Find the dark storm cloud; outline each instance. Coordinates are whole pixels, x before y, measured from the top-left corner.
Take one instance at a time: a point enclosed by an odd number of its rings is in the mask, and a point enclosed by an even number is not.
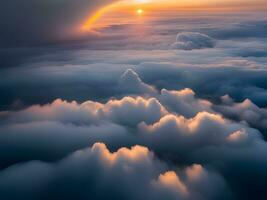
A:
[[[10,1],[1,1],[0,12],[1,35],[0,44],[2,46],[15,46],[26,45],[24,46],[32,45],[59,42],[66,40],[72,39],[76,36],[73,31],[81,26],[84,21],[98,8],[114,1],[111,0],[98,1],[88,0],[78,0],[74,1],[70,0],[57,1],[49,0],[45,1],[39,0],[10,0]]]

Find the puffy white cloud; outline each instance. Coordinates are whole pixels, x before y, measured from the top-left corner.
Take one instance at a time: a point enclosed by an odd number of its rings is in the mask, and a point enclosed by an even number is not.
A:
[[[211,108],[212,105],[213,104],[206,100],[197,99],[195,96],[195,92],[188,88],[182,90],[178,91],[171,91],[164,89],[161,90],[161,94],[159,98],[162,103],[172,112],[175,112],[188,118],[194,117],[198,112],[206,111],[209,112],[213,112]]]
[[[177,35],[176,43],[172,44],[172,48],[175,49],[188,50],[199,49],[208,48],[212,48],[215,46],[215,42],[212,38],[207,35],[196,32],[182,32]]]
[[[155,122],[158,120],[168,112],[166,110],[157,99],[153,98],[145,99],[141,97],[134,98],[130,97],[126,97],[121,100],[112,100],[105,104],[101,110],[101,114],[111,120],[121,124],[130,125],[134,126],[144,121],[150,124],[151,123]]]
[[[70,102],[64,101],[60,99],[56,100],[50,104],[42,105],[44,106],[38,105],[32,106],[24,110],[17,112],[7,112],[2,114],[2,117],[5,118],[7,123],[11,123],[41,121],[55,121],[63,123],[68,123],[78,125],[83,125],[98,124],[102,121],[112,121],[121,124],[132,126],[144,121],[148,123],[153,123],[159,120],[163,116],[168,113],[166,110],[157,99],[153,98],[146,99],[142,97],[125,97],[120,100],[111,100],[104,104],[99,103],[91,101],[87,101],[79,105],[76,101]]]
[[[228,142],[232,142],[231,138],[234,138],[233,134],[240,131],[250,137],[242,138],[242,143],[246,142],[246,145],[253,143],[255,140],[262,141],[258,131],[247,127],[247,126],[239,123],[235,123],[228,120],[217,114],[213,114],[205,112],[199,112],[194,118],[188,119],[184,117],[170,114],[163,117],[160,120],[154,124],[150,125],[145,124],[144,122],[139,125],[139,131],[142,135],[144,143],[149,146],[153,149],[161,153],[176,153],[178,157],[186,152],[192,153],[204,147],[211,146],[215,146],[228,145]],[[238,140],[241,138],[237,137],[236,138]]]

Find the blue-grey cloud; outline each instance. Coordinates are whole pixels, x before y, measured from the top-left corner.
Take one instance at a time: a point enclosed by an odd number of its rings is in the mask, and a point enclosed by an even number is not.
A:
[[[21,26],[7,25],[5,31],[0,52],[0,196],[4,199],[60,199],[64,198],[83,199],[169,199],[239,199],[265,199],[267,159],[267,132],[266,121],[267,83],[266,58],[265,15],[257,12],[245,16],[239,13],[230,13],[226,15],[196,13],[193,15],[184,13],[160,12],[161,18],[152,16],[141,24],[139,18],[124,24],[112,24],[100,30],[101,34],[97,36],[87,35],[79,41],[66,42],[73,38],[71,34],[65,37],[56,34],[68,30],[82,18],[98,7],[110,2],[79,1],[45,2],[25,0],[24,3],[13,0],[5,4],[13,8],[12,4],[21,7],[21,12],[12,13],[8,7],[1,7],[1,16],[9,17],[13,13],[12,23],[29,19],[24,31],[13,41],[14,34]],[[174,41],[178,31],[178,47],[189,51],[169,49]],[[47,46],[53,40],[56,44]],[[17,48],[4,48],[13,45]],[[56,27],[60,22],[62,26]],[[41,45],[37,47],[30,44]]]
[[[44,163],[35,161],[15,166],[0,172],[0,191],[2,199],[18,199],[22,198],[33,199],[56,199],[60,198],[91,199],[121,198],[136,200],[146,198],[154,200],[164,198],[169,200],[180,199],[196,199],[194,198],[206,199],[229,197],[230,193],[223,178],[215,172],[204,168],[203,166],[195,164],[177,172],[168,170],[167,166],[156,158],[153,153],[145,147],[139,146],[135,146],[130,149],[122,148],[112,154],[104,143],[96,143],[92,147],[74,152],[73,154],[55,164]],[[29,174],[35,173],[34,177]]]
[[[46,1],[38,0],[25,0],[23,1],[15,0],[1,2],[0,11],[1,36],[0,43],[1,46],[22,46],[37,45],[61,42],[71,40],[75,40],[75,30],[78,30],[86,20],[94,12],[100,7],[112,2],[112,0],[99,1],[85,0],[79,0],[75,1],[67,0],[54,2],[50,0]]]
[[[177,36],[176,42],[172,44],[172,48],[175,49],[188,50],[199,49],[208,48],[212,48],[215,46],[215,42],[212,38],[207,35],[195,32],[181,32],[183,33],[179,33]]]

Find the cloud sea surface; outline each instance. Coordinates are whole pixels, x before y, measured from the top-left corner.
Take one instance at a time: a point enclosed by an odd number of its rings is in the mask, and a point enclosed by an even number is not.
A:
[[[227,15],[200,13],[192,15],[188,13],[170,13],[161,19],[153,18],[145,24],[126,24],[112,25],[98,31],[102,34],[87,36],[78,41],[64,42],[34,46],[29,45],[2,47],[0,51],[0,184],[0,198],[5,200],[16,199],[138,199],[166,200],[179,199],[183,200],[246,199],[265,199],[267,195],[265,190],[267,177],[267,58],[267,15],[260,13],[232,13]],[[43,32],[41,27],[35,31]],[[142,28],[143,32],[134,31]]]

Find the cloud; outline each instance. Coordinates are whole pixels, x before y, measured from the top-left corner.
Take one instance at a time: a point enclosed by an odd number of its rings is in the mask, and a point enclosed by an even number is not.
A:
[[[188,88],[178,91],[169,91],[165,89],[161,89],[161,94],[159,98],[162,103],[171,111],[184,116],[188,118],[194,117],[197,113],[204,111],[213,112],[211,106],[213,105],[208,101],[206,100],[196,99],[194,91]]]
[[[30,161],[32,160],[53,161],[58,160],[71,153],[81,148],[84,148],[93,144],[99,141],[104,142],[113,148],[116,148],[123,144],[125,145],[134,143],[135,139],[131,135],[125,127],[109,122],[103,122],[97,125],[87,125],[89,126],[82,125],[80,126],[62,123],[54,121],[45,121],[34,122],[14,123],[10,125],[2,125],[0,139],[1,139],[0,156],[1,159],[0,164],[0,168],[2,169],[17,163]]]
[[[243,190],[249,191],[249,184],[246,180],[238,181],[237,176],[248,177],[253,174],[253,180],[261,180],[266,172],[267,162],[264,156],[267,152],[267,146],[259,131],[249,127],[246,123],[229,120],[214,111],[215,105],[206,100],[199,99],[191,89],[185,89],[178,91],[163,89],[160,94],[156,93],[151,97],[130,96],[119,99],[112,99],[104,103],[89,100],[83,103],[65,101],[58,99],[50,104],[42,105],[36,105],[20,111],[9,111],[1,113],[1,121],[0,150],[2,172],[7,174],[3,180],[9,182],[8,177],[13,177],[8,172],[23,174],[24,171],[42,170],[48,166],[49,170],[44,172],[37,172],[43,174],[50,174],[50,170],[55,171],[51,178],[54,182],[54,176],[59,170],[53,165],[60,166],[66,156],[78,150],[92,145],[96,142],[104,142],[117,153],[112,154],[102,145],[97,151],[105,165],[103,166],[116,166],[120,169],[128,171],[136,167],[143,166],[143,162],[148,163],[153,167],[146,170],[153,171],[156,164],[147,157],[148,147],[161,159],[160,170],[156,167],[156,173],[144,182],[148,197],[152,199],[162,195],[169,199],[183,198],[188,199],[218,199],[223,198],[230,193],[221,191],[229,187],[243,197],[247,195]],[[138,199],[141,193],[136,194],[134,190],[123,189],[127,193],[122,193],[115,187],[110,187],[115,196],[130,194],[134,199]],[[59,183],[63,183],[62,188],[68,187],[75,188],[71,192],[77,193],[76,188],[72,184],[65,186],[67,174],[71,173],[62,173]],[[132,179],[138,182],[142,181],[139,176],[130,178],[126,175],[120,184],[127,186]],[[120,171],[108,171],[112,179],[104,179],[104,183],[119,179],[115,175],[124,173]],[[191,165],[198,162],[202,167],[197,165],[182,171],[176,169]],[[121,147],[130,147],[137,144],[145,147],[128,150]],[[63,189],[58,192],[48,189],[49,193],[62,195]],[[241,172],[236,169],[241,166],[248,166]],[[210,166],[207,176],[203,166]],[[41,184],[45,182],[42,177],[35,182]],[[107,189],[111,185],[102,183],[103,189]],[[261,183],[257,185],[260,190],[265,185]],[[39,160],[43,162],[37,164],[31,160]],[[127,157],[127,164],[120,166]],[[136,159],[142,162],[135,166]],[[222,177],[224,177],[228,184],[224,183]],[[257,188],[252,188],[251,192],[255,192]],[[213,185],[213,178],[218,185]],[[39,188],[47,188],[40,184]],[[98,173],[106,174],[105,170]],[[146,173],[139,170],[138,174]],[[99,190],[95,188],[96,196]],[[96,180],[90,176],[89,180]],[[105,197],[95,196],[100,199]],[[70,179],[76,177],[76,173]],[[17,187],[21,188],[22,183]],[[61,170],[66,165],[62,165]],[[89,184],[98,185],[94,183]]]
[[[122,91],[126,91],[123,93],[144,94],[151,94],[156,93],[156,90],[151,86],[147,84],[142,81],[137,73],[131,69],[127,69],[129,70],[126,70],[122,76],[121,76],[119,84],[122,89]]]
[[[232,48],[223,46],[219,48],[207,49],[199,51],[151,51],[119,51],[120,54],[116,51],[70,50],[49,53],[40,57],[35,58],[24,65],[17,68],[2,70],[3,75],[0,81],[0,91],[1,95],[0,104],[0,110],[14,108],[14,102],[20,101],[22,106],[16,106],[16,108],[36,104],[43,104],[48,103],[57,98],[67,99],[69,101],[76,100],[80,102],[84,102],[88,99],[99,101],[107,100],[111,97],[119,98],[134,93],[147,90],[143,89],[138,91],[133,88],[129,88],[126,83],[120,84],[121,76],[129,68],[138,74],[143,83],[152,86],[158,90],[165,88],[169,90],[179,90],[185,88],[190,88],[196,92],[200,97],[208,98],[212,101],[216,101],[222,96],[228,94],[236,101],[242,101],[248,98],[261,107],[267,107],[266,70],[264,60],[250,57],[245,59],[238,57],[232,57]],[[234,51],[239,52],[246,49],[256,49],[258,45],[263,43],[257,42],[256,44],[240,47],[240,43],[234,43],[228,41],[228,43],[236,46]],[[29,75],[32,79],[28,79]],[[235,79],[231,79],[234,75]]]
[[[209,98],[214,101],[217,101],[222,96],[228,94],[236,101],[242,101],[248,98],[252,100],[257,105],[261,107],[266,107],[266,88],[265,84],[266,76],[266,70],[262,62],[257,62],[253,64],[250,62],[240,62],[226,61],[227,59],[223,61],[213,61],[213,58],[222,59],[215,56],[214,54],[211,63],[207,64],[209,61],[204,61],[205,64],[200,64],[199,58],[207,56],[207,52],[202,54],[199,52],[190,52],[191,56],[185,59],[192,59],[189,65],[188,63],[183,64],[172,62],[174,63],[147,62],[143,63],[137,67],[136,71],[143,76],[144,81],[157,87],[158,88],[168,88],[169,90],[174,89],[190,88],[195,91],[200,96]],[[184,56],[188,56],[186,52],[179,57],[180,61]],[[235,79],[232,78],[234,75]]]
[[[60,198],[99,199],[114,198],[139,199],[147,198],[150,199],[157,199],[166,198],[170,200],[179,198],[184,199],[194,199],[198,197],[205,199],[210,199],[213,190],[218,187],[217,194],[224,194],[229,192],[225,185],[224,180],[218,175],[219,179],[213,179],[214,173],[207,171],[200,165],[194,165],[180,172],[185,174],[185,178],[181,179],[174,171],[170,172],[166,172],[167,166],[159,161],[152,152],[145,147],[139,146],[135,146],[130,149],[126,148],[121,148],[112,154],[104,143],[95,143],[92,147],[77,151],[57,163],[52,164],[34,161],[24,164],[17,165],[0,172],[0,190],[2,198],[7,199],[17,199],[21,198],[34,199],[56,199]],[[195,191],[194,184],[200,184],[204,192],[200,190]],[[191,175],[197,173],[193,180]],[[154,182],[157,177],[159,177],[158,181]],[[170,190],[174,193],[169,194]],[[34,172],[35,176],[31,176]],[[205,181],[208,177],[209,181]]]
[[[208,48],[212,48],[215,46],[215,42],[212,38],[207,35],[196,32],[182,32],[177,35],[176,43],[172,44],[172,48],[175,49],[188,50],[199,49]]]
[[[249,199],[252,195],[259,196],[258,191],[264,191],[263,187],[266,174],[267,161],[264,156],[267,152],[267,146],[258,130],[252,129],[241,123],[235,123],[227,120],[216,114],[212,114],[203,112],[191,119],[186,119],[181,116],[168,115],[163,117],[160,121],[152,125],[147,125],[143,123],[139,125],[139,132],[142,136],[139,144],[144,144],[156,152],[166,160],[170,160],[175,163],[200,163],[205,165],[212,166],[223,175],[226,179],[233,191],[237,193],[238,199]],[[257,186],[251,186],[251,179],[258,182]],[[242,176],[242,180],[236,180]]]
[[[102,1],[78,0],[74,2],[67,0],[58,2],[34,0],[1,2],[0,74],[0,196],[4,199],[138,199],[166,200],[179,199],[184,200],[235,199],[239,200],[266,199],[267,162],[266,125],[267,88],[266,53],[266,25],[265,14],[253,13],[246,15],[228,12],[227,16],[195,13],[195,15],[161,11],[141,24],[139,19],[122,25],[112,24],[102,29],[100,34],[76,35],[73,30],[97,9],[114,1]],[[179,32],[174,48],[189,51],[175,51],[168,49]]]
[[[98,102],[88,101],[81,104],[74,101],[70,102],[64,101],[60,99],[56,100],[50,104],[33,106],[21,111],[15,112],[2,112],[0,116],[2,120],[1,133],[0,137],[2,142],[1,148],[4,150],[0,154],[1,159],[0,166],[5,167],[20,161],[25,161],[34,159],[47,160],[52,160],[57,159],[73,151],[91,144],[98,141],[104,142],[115,148],[121,145],[134,144],[137,139],[132,136],[127,129],[136,127],[140,122],[144,122],[151,124],[155,122],[168,113],[158,100],[154,98],[150,98],[146,99],[141,97],[125,97],[119,100],[114,99],[109,101],[104,104]],[[6,152],[6,150],[14,147],[17,151]],[[29,154],[32,150],[35,154]],[[14,142],[15,137],[17,142]]]
[[[6,123],[24,123],[38,121],[55,121],[60,122],[65,124],[84,125],[96,124],[100,123],[105,120],[114,122],[128,126],[134,126],[141,122],[154,123],[167,113],[166,110],[156,98],[150,98],[146,99],[142,97],[125,97],[120,100],[110,100],[104,104],[98,103],[100,102],[87,101],[81,104],[74,101],[73,102],[69,102],[58,99],[51,103],[42,106],[38,105],[32,106],[24,110],[17,112],[6,112],[2,114],[2,117],[7,119]]]
[[[244,125],[232,122],[225,119],[221,116],[217,114],[213,114],[205,112],[200,112],[193,118],[187,119],[182,116],[178,116],[170,114],[163,117],[157,122],[155,124],[149,125],[142,123],[139,126],[139,132],[142,133],[144,144],[161,153],[167,153],[171,152],[175,154],[186,154],[183,152],[190,152],[197,151],[202,148],[207,146],[214,145],[228,145],[228,138],[233,134],[238,131],[245,132],[247,136],[245,145],[252,144],[255,140],[261,141],[261,138],[256,130],[248,128]],[[244,142],[242,137],[239,142]],[[239,139],[237,137],[237,142]]]
[[[258,129],[261,130],[265,137],[266,137],[267,131],[267,112],[266,108],[261,108],[256,105],[251,101],[247,99],[240,103],[235,103],[232,98],[227,95],[222,97],[222,105],[217,105],[213,108],[227,117],[235,120],[248,122],[249,125]]]
[[[188,192],[187,188],[184,184],[176,174],[175,172],[171,171],[164,173],[159,176],[157,184],[161,187],[163,188],[167,188],[174,192],[177,192],[184,196],[188,194]]]

